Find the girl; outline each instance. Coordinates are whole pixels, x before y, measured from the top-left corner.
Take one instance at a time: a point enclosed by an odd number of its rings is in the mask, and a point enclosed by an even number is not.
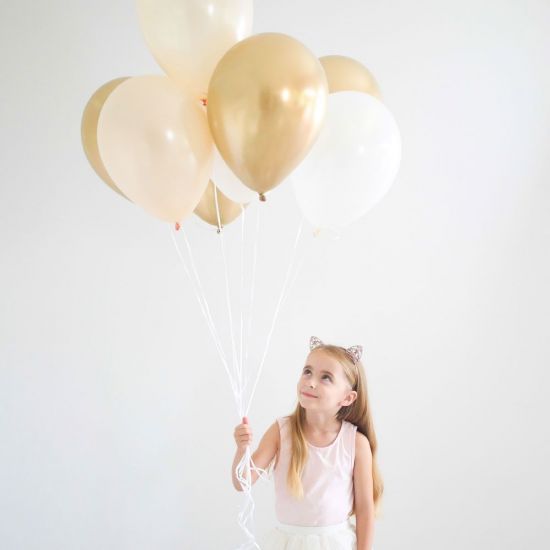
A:
[[[377,443],[368,402],[365,377],[360,360],[362,353],[361,345],[347,348],[325,344],[315,337],[311,337],[309,354],[297,385],[298,404],[292,415],[278,419],[265,433],[252,457],[255,466],[261,470],[273,465],[278,527],[269,534],[261,546],[262,550],[305,550],[309,549],[338,550],[372,550],[375,512],[378,508],[383,490],[383,486],[376,462]],[[234,433],[237,449],[233,465],[233,485],[238,490],[242,490],[235,471],[252,439],[252,431],[245,417],[243,423],[237,426]],[[252,483],[258,478],[258,473],[252,470]],[[355,514],[355,526],[349,519]]]

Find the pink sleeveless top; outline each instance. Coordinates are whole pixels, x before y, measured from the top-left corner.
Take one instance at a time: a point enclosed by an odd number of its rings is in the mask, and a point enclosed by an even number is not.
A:
[[[298,500],[290,494],[287,484],[287,477],[291,454],[290,417],[277,418],[280,434],[280,447],[278,460],[274,469],[274,479],[277,520],[284,524],[303,526],[326,526],[345,522],[351,513],[353,504],[353,471],[355,455],[355,439],[357,426],[343,420],[340,431],[334,442],[325,447],[316,447],[308,443],[308,459],[302,477],[305,498]]]

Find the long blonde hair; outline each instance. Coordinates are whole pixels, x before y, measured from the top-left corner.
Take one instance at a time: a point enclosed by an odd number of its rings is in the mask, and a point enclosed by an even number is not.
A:
[[[372,456],[373,496],[374,497],[375,515],[378,515],[383,491],[383,483],[377,462],[377,440],[368,399],[366,379],[361,361],[354,364],[350,357],[343,347],[324,344],[314,349],[321,350],[337,360],[342,364],[346,376],[353,390],[357,392],[357,399],[350,405],[341,407],[336,416],[339,421],[347,421],[357,426],[357,430],[367,437],[371,448]],[[298,401],[296,409],[290,416],[292,452],[287,477],[287,482],[290,493],[298,499],[303,498],[303,488],[301,478],[308,456],[307,444],[304,432],[306,415],[305,410]],[[352,513],[356,512],[354,507]]]

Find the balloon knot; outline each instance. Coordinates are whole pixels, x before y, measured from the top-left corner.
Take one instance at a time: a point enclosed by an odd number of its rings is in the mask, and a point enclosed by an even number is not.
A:
[[[207,98],[201,98],[201,102],[203,106],[207,106],[208,102]]]
[[[175,230],[178,231],[179,231],[181,227],[179,223],[177,221],[175,224]]]
[[[259,199],[261,202],[265,202],[266,200],[266,198],[264,194],[262,193],[259,194]]]

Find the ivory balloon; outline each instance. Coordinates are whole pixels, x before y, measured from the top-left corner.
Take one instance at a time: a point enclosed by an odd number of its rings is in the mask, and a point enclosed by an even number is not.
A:
[[[287,35],[275,33],[266,33],[250,37],[232,47],[220,61],[211,78],[208,93],[208,120],[214,140],[220,153],[228,165],[243,183],[262,195],[280,183],[306,155],[318,136],[325,113],[328,89],[325,74],[319,61],[304,45]]]
[[[207,186],[211,171],[212,143],[204,110],[199,101],[187,98],[167,76],[143,76],[129,79],[118,86],[107,99],[100,114],[98,126],[98,142],[100,155],[108,172],[126,196],[156,217],[171,222],[178,222],[193,212]]]
[[[353,91],[364,92],[374,96],[378,99],[382,99],[379,87],[374,77],[370,71],[359,62],[352,58],[344,56],[335,55],[327,56],[321,57],[320,61],[325,71],[329,88],[329,93],[333,93],[341,91]]]
[[[343,92],[330,95],[327,114],[322,133],[309,154],[291,176],[298,203],[304,215],[318,232],[338,233],[365,213],[382,199],[392,184],[398,172],[401,155],[401,139],[395,119],[383,103],[370,95],[357,92]]]
[[[224,193],[228,198],[237,203],[247,203],[257,199],[257,194],[248,187],[243,184],[231,170],[224,161],[216,147],[214,147],[213,169],[211,178],[220,191]]]
[[[95,91],[84,108],[81,124],[81,138],[84,151],[90,164],[99,177],[113,190],[122,196],[127,198],[118,188],[107,172],[99,153],[97,142],[97,127],[100,112],[105,102],[114,89],[120,84],[125,81],[129,77],[121,77],[108,82]]]
[[[217,200],[221,227],[219,226],[216,205],[215,191],[216,186],[211,180],[194,212],[202,219],[209,224],[221,229],[225,225],[227,225],[236,219],[241,214],[242,210],[245,206],[235,202],[228,198],[217,188]]]
[[[211,75],[218,61],[231,46],[250,35],[253,15],[253,0],[137,0],[137,7],[140,24],[147,43],[157,62],[182,90],[187,91],[197,97],[205,97]]]

